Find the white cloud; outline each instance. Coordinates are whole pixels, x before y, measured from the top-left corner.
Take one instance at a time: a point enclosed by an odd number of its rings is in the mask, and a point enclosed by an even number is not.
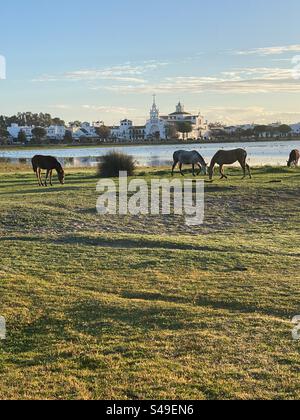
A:
[[[110,113],[116,114],[120,114],[124,115],[131,114],[137,111],[137,109],[133,108],[122,107],[114,106],[105,106],[87,105],[83,105],[82,108],[86,110],[100,112],[98,113],[103,113],[112,114]]]
[[[293,78],[293,69],[277,68],[257,67],[259,68],[251,68],[235,69],[231,71],[223,72],[216,76],[187,76],[167,77],[156,83],[127,84],[117,85],[115,84],[107,86],[94,86],[93,89],[103,89],[124,94],[133,93],[147,94],[155,92],[160,93],[176,93],[184,92],[196,94],[206,92],[224,94],[229,93],[240,94],[263,93],[300,93],[300,81]]]
[[[141,76],[149,72],[151,72],[168,65],[168,63],[151,60],[152,61],[144,62],[139,65],[134,65],[130,63],[126,63],[122,65],[109,67],[102,69],[86,69],[67,72],[59,76],[49,75],[43,75],[31,81],[34,82],[62,82],[69,81],[73,82],[82,81],[111,80],[120,82],[139,83],[146,83],[147,81],[143,78]]]
[[[286,53],[291,53],[289,52],[295,53],[300,52],[300,44],[293,44],[295,45],[277,46],[260,48],[245,50],[239,51],[235,51],[234,54],[241,55],[258,55],[263,56],[276,55],[280,55]]]
[[[71,109],[71,106],[70,105],[62,104],[58,104],[51,106],[51,108],[56,109],[62,110],[66,110]]]

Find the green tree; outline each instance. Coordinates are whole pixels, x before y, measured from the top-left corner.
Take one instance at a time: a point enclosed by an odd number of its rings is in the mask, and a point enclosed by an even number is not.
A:
[[[77,121],[71,122],[69,124],[71,127],[75,127],[80,128],[82,124],[80,121],[76,120]]]
[[[184,122],[177,122],[176,127],[177,125],[177,131],[183,135],[183,140],[185,140],[189,133],[191,133],[193,129],[191,123],[187,121],[182,121]]]
[[[111,134],[111,130],[107,126],[103,125],[99,127],[96,130],[97,135],[100,137],[101,141],[105,141],[108,140]]]
[[[60,126],[65,126],[65,122],[61,119],[57,117],[53,118],[51,122],[53,124],[51,125]]]
[[[235,135],[240,139],[244,137],[245,133],[245,130],[241,128],[237,128],[236,132],[235,130]]]
[[[258,137],[262,136],[265,133],[269,132],[269,127],[265,125],[259,125],[254,128],[254,134]]]
[[[37,144],[40,144],[45,137],[46,137],[47,133],[47,131],[42,127],[35,127],[32,131],[33,138],[33,142]]]
[[[1,137],[5,138],[3,137],[7,138],[9,137],[9,133],[6,128],[4,128],[0,127],[0,137],[3,138]]]
[[[63,143],[71,144],[73,143],[73,139],[72,132],[68,130],[65,133],[63,141],[65,142]]]
[[[244,136],[249,138],[252,137],[253,137],[254,133],[254,129],[249,128],[245,130],[244,131]]]
[[[18,134],[18,142],[22,144],[26,143],[27,142],[27,138],[26,133],[22,130],[20,130]]]
[[[7,117],[6,117],[2,115],[0,117],[0,128],[6,129],[7,125]]]
[[[290,134],[291,134],[292,130],[290,126],[285,124],[283,124],[278,128],[278,132],[283,136],[286,136]]]
[[[177,139],[178,137],[178,131],[176,125],[172,124],[168,124],[166,128],[166,138],[169,139]]]
[[[9,132],[5,129],[7,128],[0,128],[0,143],[1,145],[5,145],[8,144],[9,134]]]

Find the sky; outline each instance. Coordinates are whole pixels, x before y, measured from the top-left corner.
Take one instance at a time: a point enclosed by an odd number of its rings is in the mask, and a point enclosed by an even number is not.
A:
[[[219,121],[228,124],[284,122],[300,122],[300,45],[299,28],[300,0],[209,0],[150,0],[62,0],[17,0],[1,3],[0,50],[0,80],[3,73],[4,58],[6,63],[6,78],[0,81],[0,114],[9,115],[22,111],[45,112],[61,117],[67,122],[76,120],[87,121],[103,120],[107,124],[117,124],[121,118],[129,118],[139,125],[148,118],[153,93],[157,95],[157,102],[162,114],[172,113],[180,99],[188,112],[200,112],[211,122]]]

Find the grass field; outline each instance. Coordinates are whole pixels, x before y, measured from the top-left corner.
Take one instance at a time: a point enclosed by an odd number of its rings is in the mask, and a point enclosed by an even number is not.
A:
[[[206,215],[204,225],[193,229],[184,225],[180,217],[136,217],[100,216],[96,214],[96,178],[91,170],[69,171],[65,187],[39,189],[32,173],[22,167],[2,167],[0,171],[0,294],[0,314],[7,319],[7,340],[0,342],[0,399],[274,399],[295,399],[300,397],[300,341],[293,341],[291,319],[300,313],[300,292],[299,262],[300,250],[299,220],[300,170],[280,168],[254,169],[254,180],[241,181],[241,173],[232,168],[230,180],[206,184]],[[168,172],[148,169],[138,176],[169,176]]]

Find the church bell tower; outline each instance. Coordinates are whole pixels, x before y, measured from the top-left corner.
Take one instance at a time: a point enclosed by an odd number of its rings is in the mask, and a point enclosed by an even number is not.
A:
[[[150,111],[150,118],[152,122],[157,122],[159,119],[159,110],[156,104],[156,95],[153,95],[153,103],[152,107]]]

